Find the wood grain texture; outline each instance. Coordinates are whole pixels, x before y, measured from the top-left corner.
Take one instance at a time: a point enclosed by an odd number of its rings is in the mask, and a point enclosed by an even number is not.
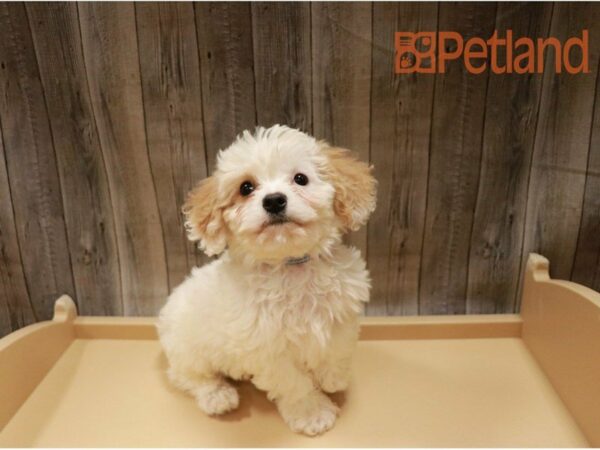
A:
[[[214,168],[218,150],[228,147],[239,133],[246,129],[254,129],[256,121],[254,65],[252,41],[252,23],[249,3],[202,2],[195,4],[197,34],[201,68],[203,113],[208,170],[210,174]]]
[[[600,76],[597,76],[592,129],[589,150],[589,157],[587,166],[582,216],[571,279],[595,290],[600,292]],[[600,70],[600,64],[596,73]]]
[[[28,3],[27,9],[50,121],[60,177],[71,262],[79,311],[81,314],[98,315],[123,314],[119,263],[113,216],[113,209],[103,157],[89,93],[81,43],[77,5],[73,3]]]
[[[395,75],[394,70],[395,50],[393,36],[398,30],[433,31],[437,29],[437,3],[375,3],[373,7],[373,20],[377,25],[373,31],[373,62],[371,108],[371,160],[375,168],[375,175],[378,181],[378,205],[369,223],[368,232],[368,263],[373,281],[371,299],[366,312],[372,315],[409,315],[418,313],[420,268],[425,216],[432,105],[435,76]]]
[[[228,147],[242,130],[281,122],[353,150],[374,165],[378,185],[378,206],[366,228],[344,239],[363,250],[374,283],[367,315],[392,315],[514,312],[519,308],[521,271],[528,252],[539,251],[550,259],[554,277],[569,279],[600,290],[600,35],[594,32],[600,17],[600,3],[287,3],[0,3],[0,333],[49,317],[54,300],[64,292],[75,297],[81,314],[154,314],[192,266],[208,261],[185,237],[180,208],[188,189],[213,171],[218,150]],[[544,75],[467,74],[461,60],[450,63],[445,74],[395,75],[394,32],[455,30],[468,37],[488,38],[494,28],[518,36],[567,38],[580,35],[584,28],[590,29],[590,74],[554,74],[554,51],[546,51]]]
[[[202,99],[197,41],[193,7],[192,3],[138,3],[136,10],[140,63],[148,148],[166,249],[166,255],[170,290],[181,283],[193,267],[207,260],[192,242],[187,240],[181,209],[187,194],[199,179],[207,177],[206,159],[202,118]]]
[[[522,267],[528,254],[534,252],[544,255],[552,262],[552,278],[564,279],[571,276],[582,212],[594,98],[597,73],[573,75],[572,76],[556,74],[554,70],[554,52],[548,52],[543,81],[544,85],[538,121],[528,194]],[[590,3],[555,3],[550,34],[563,41],[572,36],[581,35],[581,29],[592,29],[600,20],[600,9]],[[600,35],[590,32],[589,68],[597,68],[600,52]]]
[[[467,313],[505,313],[514,311],[520,270],[523,231],[526,208],[527,190],[541,90],[542,74],[493,74],[489,76],[487,93],[480,178],[470,246],[467,299]],[[506,37],[506,30],[512,30],[515,40],[521,37],[544,37],[548,34],[552,10],[552,3],[499,3],[496,19],[496,27],[501,38]],[[506,61],[506,53],[503,47],[499,52],[500,61]]]
[[[369,161],[371,70],[372,5],[368,3],[341,4],[331,3],[315,3],[311,5],[312,47],[312,78],[313,129],[315,137],[326,140],[335,145],[351,149],[364,161]],[[349,235],[346,242],[360,249],[365,258],[367,249],[367,228],[362,229]]]
[[[278,2],[260,3],[256,2],[251,4],[256,94],[256,108],[258,124],[267,127],[277,123],[284,124],[311,133],[313,129],[312,117],[311,64],[311,23],[309,3],[282,3]]]
[[[51,318],[53,304],[57,297],[65,293],[74,296],[75,292],[73,283],[59,179],[48,116],[25,8],[22,3],[2,3],[0,7],[0,119],[16,228],[27,286],[37,320]]]
[[[2,134],[0,126],[0,338],[14,330],[37,321],[32,307],[27,289],[19,247],[9,183],[6,167]]]
[[[448,63],[446,73],[436,75],[431,137],[430,162],[424,242],[422,250],[419,314],[451,314],[464,313],[466,309],[467,276],[470,238],[479,177],[479,167],[487,85],[487,73],[476,75],[468,73],[462,61],[455,60]],[[490,3],[440,3],[438,29],[458,31],[465,41],[474,35],[487,40],[494,30],[496,6]]]
[[[104,155],[112,198],[121,272],[124,307],[124,313],[128,315],[155,314],[165,301],[168,291],[165,251],[161,222],[149,160],[145,132],[134,7],[131,3],[108,4],[104,3],[79,3],[79,9],[83,48],[93,109]]]

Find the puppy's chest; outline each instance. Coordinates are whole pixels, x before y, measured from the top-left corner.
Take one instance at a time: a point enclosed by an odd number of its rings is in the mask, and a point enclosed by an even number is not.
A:
[[[287,268],[280,272],[259,276],[251,282],[258,320],[262,327],[272,330],[274,339],[285,337],[288,341],[299,342],[315,341],[324,346],[329,338],[335,322],[343,322],[350,314],[357,314],[361,310],[360,302],[355,300],[356,296],[349,295],[350,283],[334,269],[321,266],[314,267],[304,266]]]

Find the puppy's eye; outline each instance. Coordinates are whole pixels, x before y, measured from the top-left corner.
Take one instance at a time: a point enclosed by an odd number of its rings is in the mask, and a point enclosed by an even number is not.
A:
[[[254,190],[255,188],[251,181],[245,181],[241,184],[240,189],[240,194],[243,196],[247,196],[251,194]]]
[[[307,176],[301,173],[297,173],[294,177],[294,182],[297,184],[301,186],[304,186],[308,184],[308,180],[309,181]]]

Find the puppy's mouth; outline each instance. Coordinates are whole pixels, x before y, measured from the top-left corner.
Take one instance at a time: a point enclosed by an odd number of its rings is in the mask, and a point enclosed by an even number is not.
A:
[[[270,228],[278,227],[288,225],[292,225],[301,226],[301,223],[300,223],[286,215],[282,215],[276,214],[278,215],[271,215],[263,225],[261,231]]]
[[[281,225],[292,221],[287,216],[283,215],[276,215],[270,217],[266,225],[268,226],[277,225]]]

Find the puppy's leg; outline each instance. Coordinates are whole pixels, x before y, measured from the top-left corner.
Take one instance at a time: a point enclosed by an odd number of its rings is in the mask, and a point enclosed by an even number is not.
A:
[[[176,387],[192,394],[195,398],[199,407],[208,415],[219,415],[228,412],[237,408],[239,404],[239,396],[237,390],[226,381],[220,375],[212,373],[199,373],[188,369],[184,370],[171,366],[167,373],[170,380]]]
[[[208,415],[219,415],[233,410],[237,408],[239,404],[239,396],[237,390],[221,377],[215,377],[211,379],[206,379],[202,382],[194,389],[193,393],[200,408]]]
[[[309,374],[298,369],[291,360],[284,358],[265,365],[265,369],[254,374],[253,382],[259,389],[267,391],[268,398],[276,402],[278,409],[284,420],[293,431],[303,433],[311,436],[323,433],[333,427],[339,408],[324,394],[315,387]]]
[[[359,330],[358,320],[356,319],[348,323],[340,324],[334,328],[330,342],[324,353],[320,363],[313,371],[316,383],[324,392],[331,393],[346,390],[350,382],[351,372],[352,356],[355,348]]]

